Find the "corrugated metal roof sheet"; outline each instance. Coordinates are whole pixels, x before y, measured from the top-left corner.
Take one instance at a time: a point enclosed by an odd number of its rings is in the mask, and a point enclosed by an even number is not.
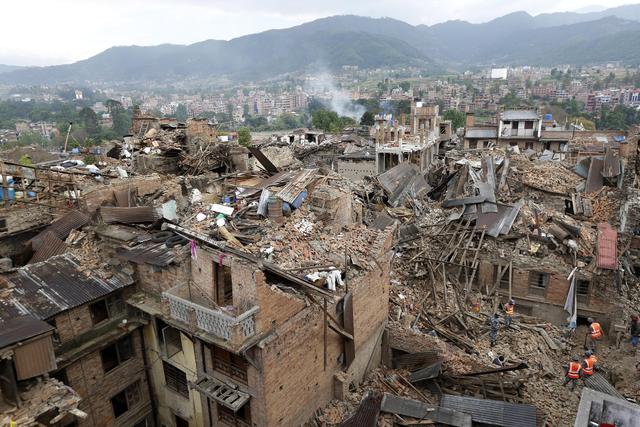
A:
[[[48,332],[54,329],[52,326],[47,323],[32,316],[21,316],[11,318],[3,322],[0,320],[0,349],[16,343]]]
[[[53,257],[44,262],[28,265],[8,274],[3,275],[3,279],[13,288],[11,296],[2,301],[3,305],[14,306],[10,309],[0,311],[0,316],[6,319],[5,312],[9,315],[13,312],[17,311],[23,315],[30,314],[40,319],[47,319],[54,315],[98,299],[133,283],[133,279],[121,272],[113,275],[107,279],[102,279],[96,272],[91,276],[85,275],[79,268],[79,261],[70,254],[66,254]]]
[[[495,426],[514,427],[536,427],[536,414],[537,410],[535,406],[522,404],[516,404],[500,401],[473,398],[462,396],[456,396],[443,394],[440,406],[471,415],[473,422]]]
[[[162,214],[161,211],[153,207],[149,207],[145,206],[141,207],[108,207],[104,206],[100,208],[100,213],[105,223],[122,223],[129,224],[153,222],[162,218]]]
[[[75,210],[69,212],[57,220],[50,224],[47,228],[30,240],[33,249],[37,251],[40,247],[44,238],[45,233],[49,232],[53,232],[59,239],[64,240],[66,239],[71,231],[79,228],[88,223],[90,218],[85,214],[79,211]]]
[[[67,249],[65,242],[58,238],[54,232],[48,231],[44,231],[40,241],[39,249],[37,249],[29,262],[31,264],[44,261],[54,256],[64,254]]]
[[[410,163],[401,163],[376,177],[387,194],[389,204],[394,207],[398,206],[403,199],[409,194],[414,197],[418,197],[423,193],[430,191],[431,188],[426,181],[421,173],[419,167]]]
[[[379,415],[383,394],[377,391],[370,391],[362,401],[354,415],[339,425],[342,427],[373,427],[377,425],[377,420]]]
[[[159,266],[166,266],[174,262],[175,258],[172,251],[166,247],[163,243],[148,243],[138,245],[130,249],[123,247],[117,249],[116,253],[116,257],[125,260],[140,264],[144,263]]]
[[[604,159],[596,157],[592,157],[591,162],[589,168],[587,179],[585,187],[585,192],[588,193],[594,192],[600,190],[603,186],[604,183],[602,174],[604,166]]]
[[[598,223],[598,240],[597,263],[598,268],[615,270],[618,264],[617,259],[617,231],[611,227],[608,223]]]
[[[304,169],[294,178],[288,183],[285,186],[281,191],[277,193],[278,197],[287,203],[292,204],[298,196],[311,182],[315,177],[319,169]]]
[[[595,372],[593,375],[584,377],[585,385],[589,388],[609,395],[624,399],[624,396],[599,373]]]

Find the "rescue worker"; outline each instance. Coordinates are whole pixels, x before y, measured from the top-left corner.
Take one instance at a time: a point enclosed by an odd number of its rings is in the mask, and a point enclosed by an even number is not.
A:
[[[587,348],[595,352],[596,350],[596,342],[602,338],[603,334],[602,329],[600,324],[590,317],[588,318],[589,326],[589,331],[587,334]]]
[[[565,379],[563,385],[568,385],[566,384],[571,383],[570,387],[573,392],[576,384],[581,377],[582,366],[580,364],[578,355],[574,355],[569,365],[567,371]]]
[[[498,313],[494,313],[493,317],[491,319],[491,327],[490,331],[491,347],[492,347],[496,344],[497,340],[497,336],[500,325],[499,315]]]
[[[505,317],[505,326],[508,330],[509,329],[513,318],[515,305],[515,301],[512,299],[504,305]]]
[[[595,371],[595,364],[597,360],[594,354],[588,349],[585,353],[585,358],[583,361],[582,370],[583,380],[586,380],[586,378],[592,376]]]

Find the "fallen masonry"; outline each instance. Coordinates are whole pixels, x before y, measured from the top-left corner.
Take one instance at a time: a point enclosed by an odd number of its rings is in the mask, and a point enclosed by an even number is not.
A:
[[[528,152],[508,143],[481,147],[452,142],[451,123],[441,120],[437,106],[414,100],[411,119],[397,120],[381,114],[368,132],[331,135],[309,130],[257,142],[249,148],[218,138],[215,123],[199,120],[183,123],[136,114],[131,135],[112,144],[90,169],[71,157],[28,166],[2,161],[2,198],[5,227],[0,234],[0,425],[159,426],[386,426],[401,425],[588,426],[588,420],[630,426],[640,392],[636,356],[628,342],[629,318],[639,312],[638,275],[640,258],[637,131],[627,132],[624,141],[585,149],[586,136],[578,131],[562,150]],[[589,318],[598,322],[604,337],[596,342],[597,371],[572,389],[562,384],[574,355],[581,362],[590,343]]]

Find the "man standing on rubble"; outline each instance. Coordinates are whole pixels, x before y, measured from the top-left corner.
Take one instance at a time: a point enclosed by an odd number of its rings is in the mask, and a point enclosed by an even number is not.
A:
[[[595,372],[597,358],[590,349],[585,352],[585,358],[583,361],[582,369],[583,379],[583,382]]]
[[[498,313],[494,313],[493,317],[491,319],[491,327],[490,331],[491,347],[492,347],[496,344],[498,331],[500,327],[500,322],[499,315]]]
[[[566,384],[571,383],[570,387],[573,392],[576,384],[581,377],[582,368],[579,362],[579,355],[574,355],[569,365],[567,371],[565,379],[563,385],[568,385]]]
[[[602,329],[600,324],[590,317],[588,318],[589,326],[589,331],[586,335],[587,341],[586,339],[587,348],[595,352],[596,350],[596,341],[598,341],[602,338],[603,334]]]
[[[513,319],[515,305],[515,301],[512,299],[504,305],[505,317],[505,326],[508,330],[510,327],[511,323]]]

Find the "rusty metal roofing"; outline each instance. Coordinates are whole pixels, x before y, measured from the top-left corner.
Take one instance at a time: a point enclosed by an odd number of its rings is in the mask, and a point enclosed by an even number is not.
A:
[[[3,322],[0,320],[0,349],[48,332],[53,330],[55,328],[47,323],[32,316],[21,316],[13,317]]]
[[[281,191],[277,193],[278,197],[289,204],[293,204],[293,203],[301,192],[305,190],[308,185],[313,181],[319,169],[303,169],[297,176],[287,183]]]
[[[116,253],[116,257],[125,260],[140,264],[144,263],[157,266],[166,266],[175,261],[174,253],[162,243],[144,243],[131,248],[122,247],[117,249]]]
[[[89,222],[90,218],[85,214],[76,210],[74,210],[67,213],[57,220],[52,223],[44,230],[30,240],[33,249],[37,251],[40,247],[44,238],[45,233],[49,232],[53,232],[59,239],[64,240],[66,239],[72,230],[80,228]]]
[[[392,361],[394,368],[399,369],[407,369],[411,371],[414,371],[444,360],[437,351],[426,351],[422,352],[409,354],[404,354],[394,357]]]
[[[153,222],[162,218],[161,211],[153,207],[149,207],[145,206],[141,207],[108,207],[104,206],[100,208],[100,213],[105,223],[122,223],[129,224]]]
[[[458,396],[443,394],[440,406],[449,409],[471,415],[474,426],[476,423],[484,425],[511,427],[536,427],[537,423],[537,410],[535,406],[523,404],[516,404],[500,401],[467,397],[463,396]]]
[[[589,168],[587,179],[585,187],[585,192],[588,193],[595,192],[599,190],[603,187],[604,183],[603,177],[604,161],[602,158],[592,157],[591,162]]]
[[[34,253],[34,254],[29,262],[31,264],[44,261],[54,256],[62,254],[66,252],[67,248],[66,244],[52,231],[43,232],[39,242],[40,242],[39,247]]]
[[[11,290],[10,296],[0,301],[0,316],[6,319],[5,314],[18,312],[23,315],[30,314],[40,319],[47,319],[57,314],[93,301],[132,284],[133,279],[121,272],[114,273],[107,279],[100,278],[100,272],[106,276],[106,272],[92,271],[87,274],[80,270],[80,261],[68,253],[53,257],[43,262],[28,265],[3,275],[3,279]]]
[[[409,195],[415,198],[419,197],[424,193],[430,191],[431,189],[417,166],[410,163],[402,163],[390,169],[377,177],[378,181],[387,195],[388,201],[391,206],[396,207]]]
[[[341,423],[339,427],[376,427],[383,396],[383,394],[377,391],[370,391],[365,397],[352,417]]]
[[[617,258],[617,231],[611,227],[608,223],[598,223],[597,258],[597,264],[598,268],[616,270],[618,265]]]

